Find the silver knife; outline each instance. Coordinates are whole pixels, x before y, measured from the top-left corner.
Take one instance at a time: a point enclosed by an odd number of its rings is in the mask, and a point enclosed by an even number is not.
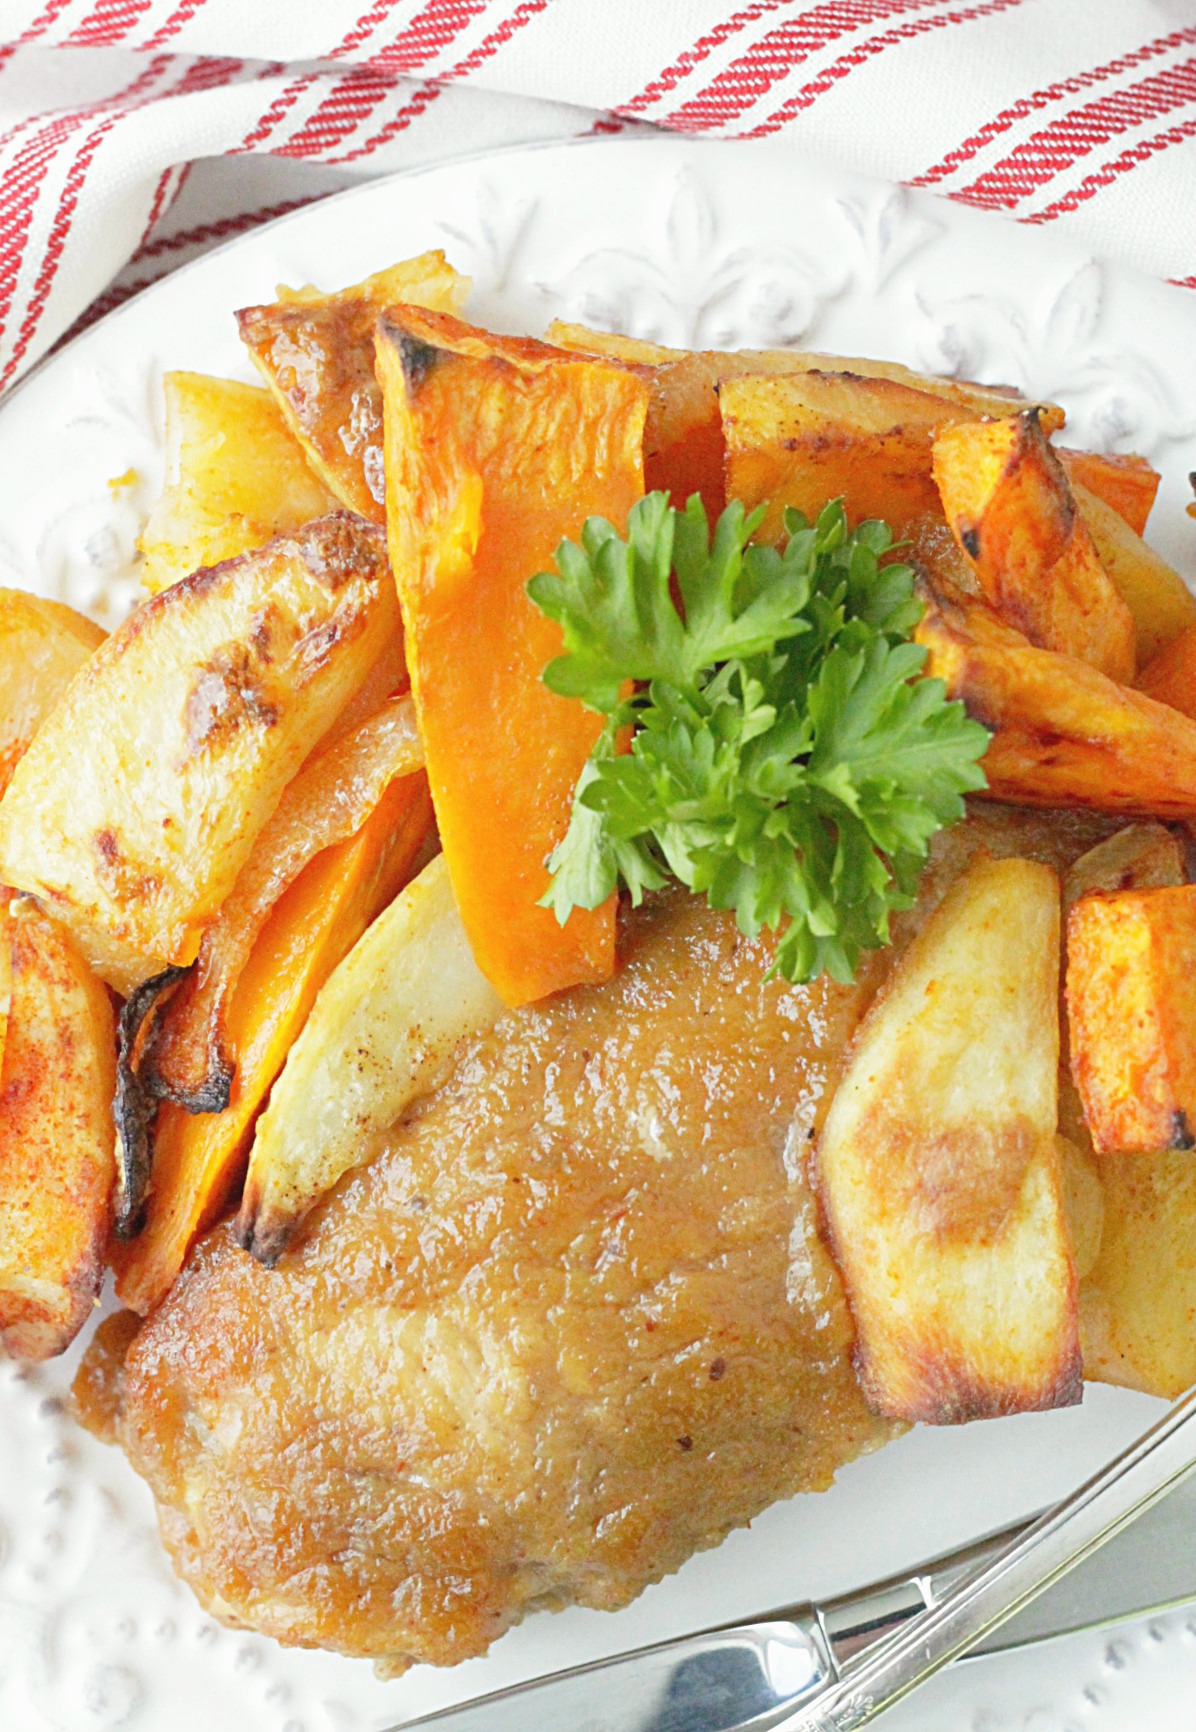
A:
[[[845,1732],[865,1724],[952,1658],[998,1651],[1196,1599],[1196,1395],[1194,1390],[1148,1433],[1061,1505],[1026,1523],[862,1591],[826,1602],[786,1607],[746,1624],[720,1627],[556,1674],[406,1724],[405,1732],[623,1732]]]

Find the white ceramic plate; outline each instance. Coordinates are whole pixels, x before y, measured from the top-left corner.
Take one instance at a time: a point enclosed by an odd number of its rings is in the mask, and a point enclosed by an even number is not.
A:
[[[1196,458],[1196,297],[1085,258],[1033,230],[802,162],[783,147],[640,140],[519,152],[373,183],[310,208],[204,257],[104,320],[38,371],[0,409],[0,580],[68,600],[111,625],[137,595],[132,542],[162,479],[160,373],[180,366],[249,378],[231,309],[269,298],[277,281],[336,287],[427,247],[441,246],[476,282],[471,314],[484,324],[537,333],[556,315],[681,345],[812,345],[1017,385],[1066,405],[1072,443],[1144,452],[1165,475],[1151,538],[1191,578],[1196,578],[1196,526],[1182,512]],[[1143,1429],[1161,1404],[1095,1386],[1080,1409],[942,1431],[922,1430],[846,1470],[832,1492],[779,1506],[619,1614],[539,1615],[503,1639],[486,1660],[381,1685],[365,1663],[291,1651],[217,1627],[173,1579],[156,1539],[150,1496],[119,1456],[74,1429],[61,1404],[79,1349],[66,1362],[30,1372],[0,1365],[0,1725],[21,1732],[207,1732],[366,1732],[547,1670],[806,1597],[843,1591],[996,1527],[1059,1497]],[[991,1665],[979,1662],[947,1689],[944,1726],[1028,1724],[1020,1707],[1006,1709]],[[1113,1725],[1123,1662],[1116,1655],[1084,1699],[1083,1724]],[[893,1720],[930,1732],[929,1705]],[[1038,1668],[1031,1705],[1060,1684]],[[1041,1725],[1070,1724],[1062,1704]]]

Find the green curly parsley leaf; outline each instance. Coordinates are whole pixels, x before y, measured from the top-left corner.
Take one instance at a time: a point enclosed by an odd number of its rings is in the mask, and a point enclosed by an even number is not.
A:
[[[546,863],[554,876],[544,900],[563,925],[573,907],[596,908],[622,883],[636,902],[672,877],[734,914],[743,933],[779,932],[775,969],[791,982],[825,973],[849,982],[864,951],[888,942],[890,914],[911,905],[933,835],[964,815],[963,794],[986,785],[980,764],[989,736],[935,680],[920,677],[926,651],[908,640],[921,616],[911,567],[891,559],[896,547],[886,524],[868,521],[849,533],[841,501],[827,505],[814,525],[787,511],[784,551],[751,542],[763,514],[730,503],[711,532],[699,497],[679,513],[657,492],[632,507],[624,540],[605,519],[588,519],[580,543],[562,542],[553,572],[539,573],[527,586],[532,601],[562,628],[566,652],[544,669],[545,684],[605,715],[606,725],[576,787],[569,831]]]

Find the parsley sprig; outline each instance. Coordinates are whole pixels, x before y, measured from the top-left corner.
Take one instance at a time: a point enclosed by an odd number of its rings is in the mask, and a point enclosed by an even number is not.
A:
[[[963,816],[963,794],[986,785],[979,763],[990,737],[934,679],[919,678],[927,652],[908,640],[921,615],[910,566],[894,561],[889,527],[873,520],[849,532],[841,501],[827,505],[814,525],[789,510],[784,550],[751,542],[764,514],[732,502],[711,532],[698,496],[680,513],[656,492],[633,506],[624,539],[605,518],[588,519],[579,543],[561,542],[554,572],[540,572],[526,586],[533,603],[563,628],[566,653],[544,669],[545,684],[605,715],[606,724],[577,784],[569,829],[546,863],[554,876],[544,900],[563,925],[573,907],[596,908],[622,883],[637,903],[671,875],[718,907],[734,909],[740,929],[751,938],[764,929],[780,931],[774,969],[793,982],[823,973],[850,982],[862,951],[888,942],[890,913],[911,906],[933,834]]]

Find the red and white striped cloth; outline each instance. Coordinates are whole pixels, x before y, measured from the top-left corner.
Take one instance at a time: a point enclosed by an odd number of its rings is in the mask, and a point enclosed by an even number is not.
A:
[[[501,145],[649,125],[736,138],[779,137],[807,153],[1057,229],[1091,249],[1196,289],[1196,0],[630,0],[62,0],[0,0],[0,387],[7,385],[70,327],[215,240],[358,177]]]

